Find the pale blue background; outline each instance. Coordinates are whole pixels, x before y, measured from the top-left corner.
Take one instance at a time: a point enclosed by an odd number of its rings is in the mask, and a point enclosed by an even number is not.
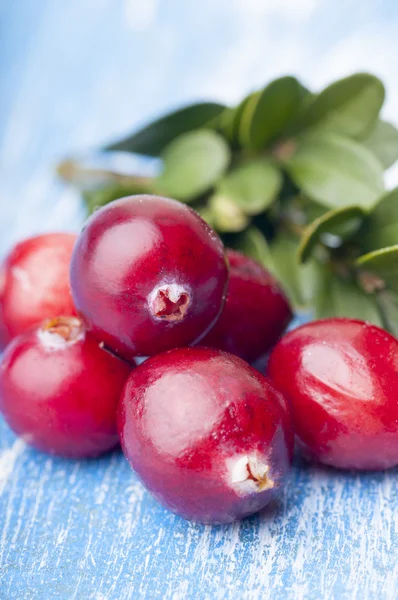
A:
[[[76,193],[55,181],[52,168],[60,157],[94,148],[166,109],[194,99],[213,98],[230,102],[278,74],[295,73],[315,89],[335,78],[359,69],[370,70],[381,76],[389,88],[385,115],[398,122],[398,6],[395,0],[346,0],[343,4],[330,0],[158,0],[0,0],[0,254],[24,235],[54,229],[79,230],[84,212]],[[84,600],[245,598],[267,600],[396,599],[398,579],[398,491],[396,470],[386,474],[343,474],[311,467],[296,469],[280,504],[259,517],[229,527],[209,528],[187,523],[162,509],[142,488],[119,453],[94,462],[75,463],[49,458],[24,447],[0,420],[0,600]],[[388,176],[389,186],[398,182],[398,172],[393,170]]]

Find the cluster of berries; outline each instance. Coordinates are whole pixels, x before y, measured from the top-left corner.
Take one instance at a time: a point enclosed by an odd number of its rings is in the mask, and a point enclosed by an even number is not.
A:
[[[4,261],[0,274],[0,340],[5,349],[0,366],[0,410],[10,427],[26,441],[40,450],[70,458],[95,457],[115,447],[120,441],[126,457],[146,487],[167,507],[187,518],[207,523],[226,523],[261,510],[282,489],[292,463],[294,439],[307,457],[339,468],[384,469],[398,464],[398,341],[383,330],[364,322],[346,319],[331,319],[309,323],[281,337],[292,317],[288,301],[275,279],[259,264],[230,249],[226,251],[216,233],[190,208],[173,200],[153,196],[134,196],[118,200],[94,213],[79,236],[60,234],[43,235],[20,242]],[[272,349],[265,376],[250,365]],[[137,357],[150,357],[137,366]]]

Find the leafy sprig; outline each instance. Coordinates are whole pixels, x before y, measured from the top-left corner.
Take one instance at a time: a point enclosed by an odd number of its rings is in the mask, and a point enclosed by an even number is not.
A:
[[[107,171],[88,172],[69,161],[60,166],[61,175],[79,186],[83,193],[89,212],[121,196],[138,193],[156,193],[173,197],[194,207],[221,235],[227,245],[237,248],[261,262],[279,278],[297,310],[310,310],[318,317],[337,315],[361,318],[382,325],[397,336],[398,332],[398,189],[388,192],[384,190],[383,171],[398,159],[398,129],[379,118],[385,95],[383,83],[371,74],[359,73],[333,83],[318,93],[312,93],[294,77],[286,76],[271,82],[263,89],[251,93],[233,108],[214,103],[193,104],[164,116],[129,136],[105,148],[106,152],[122,151],[160,158],[162,167],[157,176],[124,175]]]

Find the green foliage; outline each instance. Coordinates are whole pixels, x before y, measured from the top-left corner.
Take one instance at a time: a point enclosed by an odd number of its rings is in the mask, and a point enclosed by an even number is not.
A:
[[[364,251],[370,251],[397,244],[398,240],[398,187],[382,197],[364,223],[358,236],[358,242]]]
[[[337,277],[328,271],[324,271],[323,276],[318,287],[315,302],[315,314],[317,318],[324,318],[331,315],[339,317],[355,318],[367,321],[379,326],[383,326],[383,321],[380,313],[375,296],[368,294],[364,294],[362,290],[354,283]]]
[[[212,130],[198,130],[186,133],[174,139],[162,152],[163,170],[156,182],[155,187],[159,193],[184,201],[190,201],[201,195],[215,185],[227,168],[230,160],[230,151],[227,144],[221,136]]]
[[[146,126],[129,136],[105,148],[110,151],[118,151],[131,152],[156,157],[160,155],[166,146],[181,134],[205,127],[209,123],[218,116],[225,110],[225,106],[217,103],[198,103],[183,108],[174,112],[170,113]]]
[[[371,152],[357,142],[333,133],[319,133],[304,137],[299,141],[295,153],[285,164],[286,169],[296,185],[309,197],[328,208],[336,208],[354,204],[358,205],[364,208],[371,208],[383,192],[383,171],[381,165]]]
[[[357,259],[356,264],[359,269],[374,276],[380,280],[380,285],[384,285],[388,289],[398,292],[398,245],[392,246],[373,251],[362,256]]]
[[[384,101],[385,91],[382,82],[374,76],[363,73],[358,73],[333,83],[312,99],[302,117],[301,126],[307,129],[314,128],[353,137],[357,137],[365,133],[377,118]]]
[[[259,93],[252,95],[242,110],[239,131],[239,139],[242,146],[255,150],[260,150],[266,147],[273,139],[277,138],[279,133],[285,130],[288,126],[299,113],[302,102],[306,95],[305,88],[293,77],[283,77],[272,82]]]
[[[131,183],[124,182],[126,183],[112,183],[106,186],[101,186],[87,189],[83,191],[83,196],[90,213],[107,204],[117,199],[132,195],[145,193],[149,192],[145,185],[133,182]]]
[[[361,139],[361,143],[373,153],[382,165],[384,169],[386,169],[393,165],[398,158],[398,129],[390,123],[377,119],[371,130]]]
[[[307,261],[312,254],[318,243],[323,241],[327,245],[328,236],[333,236],[333,240],[339,245],[343,243],[345,238],[350,237],[360,226],[364,217],[364,212],[360,207],[354,206],[349,206],[329,211],[316,219],[309,224],[303,233],[298,251],[298,255],[299,261],[303,263]]]
[[[255,215],[260,213],[267,209],[273,202],[281,190],[282,182],[282,175],[279,169],[269,160],[262,159],[253,161],[235,169],[221,179],[217,185],[216,189],[218,193],[229,198],[247,215]]]
[[[254,257],[280,280],[296,309],[310,309],[318,318],[334,315],[361,318],[383,326],[398,336],[398,189],[388,192],[384,190],[383,171],[398,159],[398,129],[379,118],[385,95],[383,83],[371,74],[358,73],[337,81],[320,91],[310,91],[293,76],[281,77],[267,84],[263,89],[253,91],[236,105],[228,107],[212,102],[190,105],[162,117],[124,139],[110,146],[106,150],[132,152],[158,157],[163,161],[158,177],[146,178],[105,173],[108,177],[93,189],[82,183],[80,170],[78,183],[82,189],[89,212],[119,197],[134,193],[161,193],[189,203],[220,233],[226,244]]]

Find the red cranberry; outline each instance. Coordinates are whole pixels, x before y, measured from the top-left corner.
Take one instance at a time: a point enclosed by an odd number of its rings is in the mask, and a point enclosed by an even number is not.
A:
[[[113,350],[126,358],[151,355],[171,348],[191,344],[206,333],[220,314],[226,291],[228,273],[223,246],[219,238],[194,210],[176,201],[156,196],[133,196],[118,200],[97,211],[91,218],[79,238],[72,258],[71,275],[73,295],[77,307],[91,330]]]
[[[76,240],[76,235],[64,233],[52,233],[30,238],[18,243],[6,258],[0,270],[0,348],[5,346],[12,338],[41,323],[44,319],[65,314],[75,314],[69,281],[69,269],[73,246]]]
[[[282,334],[292,317],[292,313],[288,302],[282,290],[271,274],[255,261],[236,251],[228,250],[227,254],[230,265],[230,278],[227,297],[222,313],[215,325],[200,344],[221,349],[237,355],[249,362],[253,362],[266,353],[276,342]]]
[[[371,324],[355,320],[334,318],[307,324],[291,332],[280,341],[271,354],[268,370],[271,379],[290,401],[297,438],[304,452],[309,457],[338,468],[384,469],[398,464],[398,340],[383,330]]]
[[[41,450],[67,457],[89,457],[98,455],[111,449],[117,445],[116,409],[120,394],[126,379],[131,370],[129,366],[101,348],[98,342],[84,331],[80,320],[74,317],[59,317],[44,323],[39,329],[25,333],[13,340],[4,353],[0,368],[0,410],[11,428],[27,442]]]
[[[247,516],[264,508],[282,487],[292,459],[293,436],[289,417],[284,399],[261,374],[237,357],[219,350],[206,348],[181,348],[150,358],[135,370],[128,379],[119,406],[118,424],[123,450],[130,463],[148,489],[167,507],[186,518],[206,523],[226,523]]]

